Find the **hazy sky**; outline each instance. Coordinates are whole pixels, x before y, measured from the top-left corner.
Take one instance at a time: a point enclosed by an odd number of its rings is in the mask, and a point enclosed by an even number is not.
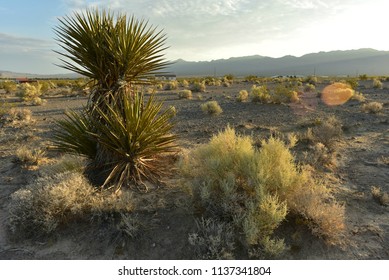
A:
[[[114,11],[120,11],[146,19],[153,25],[164,30],[168,37],[167,44],[170,48],[166,52],[166,59],[173,60],[180,58],[191,61],[208,60],[253,55],[277,57],[288,55],[300,56],[312,52],[366,48],[374,48],[380,50],[389,50],[389,37],[388,33],[389,21],[389,0],[231,0],[102,0],[98,1],[78,0],[0,0],[0,70],[46,74],[67,72],[53,64],[59,63],[58,56],[51,50],[58,49],[52,29],[58,25],[58,18],[86,8],[96,6],[109,8]]]

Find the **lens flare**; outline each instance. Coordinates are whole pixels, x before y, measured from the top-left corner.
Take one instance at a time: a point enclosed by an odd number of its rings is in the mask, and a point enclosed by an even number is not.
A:
[[[342,83],[337,82],[337,83],[332,84],[324,88],[321,97],[322,101],[327,105],[332,106],[341,105],[345,103],[353,96],[354,92],[354,91],[349,85]]]

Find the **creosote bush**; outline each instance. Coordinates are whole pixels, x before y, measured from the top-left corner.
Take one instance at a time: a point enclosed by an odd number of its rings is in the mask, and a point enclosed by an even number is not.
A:
[[[178,95],[179,99],[192,99],[192,91],[190,90],[183,90],[179,92]]]
[[[249,246],[259,246],[263,251],[265,255],[276,255],[281,253],[285,247],[284,240],[274,237],[273,233],[286,218],[289,213],[300,216],[305,221],[315,235],[323,237],[329,244],[336,244],[341,242],[345,227],[344,220],[344,208],[333,199],[328,188],[323,184],[315,180],[309,170],[295,164],[293,156],[287,147],[281,140],[274,138],[263,140],[260,149],[255,149],[253,138],[246,136],[236,135],[234,129],[227,127],[224,131],[212,137],[209,143],[202,145],[183,158],[181,162],[181,171],[193,190],[195,203],[206,210],[205,215],[209,216],[224,223],[232,223],[237,232],[242,232],[244,237],[243,242]]]
[[[191,90],[194,92],[204,92],[206,91],[206,87],[205,82],[194,82],[191,87]]]
[[[235,99],[239,102],[243,102],[248,100],[249,95],[247,91],[248,90],[243,90],[239,91],[238,97]]]
[[[268,103],[271,101],[271,97],[266,86],[259,86],[253,85],[250,93],[252,103],[253,102]]]
[[[41,99],[42,94],[43,94],[42,88],[43,84],[39,83],[34,84],[26,83],[21,86],[21,88],[20,97],[24,100],[22,101],[29,103],[33,105],[42,105],[46,103],[46,100]]]
[[[201,108],[203,112],[211,115],[218,115],[222,113],[223,111],[219,104],[218,105],[217,101],[209,101],[201,105]]]

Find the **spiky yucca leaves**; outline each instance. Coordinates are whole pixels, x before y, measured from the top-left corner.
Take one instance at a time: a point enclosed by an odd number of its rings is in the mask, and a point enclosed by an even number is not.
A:
[[[86,157],[90,159],[95,159],[97,152],[97,144],[96,140],[88,133],[93,130],[93,124],[91,119],[88,113],[84,111],[79,112],[73,111],[65,111],[66,118],[62,120],[58,120],[54,129],[54,137],[53,135],[54,144],[57,150],[75,155],[81,155]]]
[[[164,155],[175,150],[175,135],[170,133],[173,125],[170,121],[174,115],[174,111],[170,109],[162,111],[163,102],[157,102],[152,94],[145,103],[143,94],[139,93],[129,97],[124,92],[117,97],[114,104],[106,104],[105,110],[96,107],[94,112],[86,111],[82,113],[67,113],[67,119],[59,121],[54,138],[55,144],[59,150],[88,157],[91,161],[91,166],[107,175],[103,186],[114,185],[119,187],[131,181],[139,182],[143,179],[153,180],[158,178],[162,166],[160,161]]]
[[[93,134],[96,138],[100,146],[96,159],[96,163],[106,168],[110,173],[105,181],[104,185],[108,184],[112,182],[122,185],[129,179],[140,181],[144,178],[153,179],[157,177],[161,167],[159,159],[166,153],[174,151],[176,147],[174,143],[176,136],[170,133],[173,125],[170,121],[174,114],[173,110],[169,109],[160,113],[162,108],[162,102],[157,102],[152,94],[145,105],[143,94],[135,93],[132,99],[125,95],[121,95],[120,101],[111,105],[107,104],[108,111],[106,112],[98,108],[96,110],[103,121],[95,122],[96,132]]]
[[[95,9],[80,13],[74,13],[72,17],[67,16],[59,20],[61,24],[54,29],[57,36],[56,40],[65,52],[55,51],[63,57],[61,67],[73,71],[91,79],[95,82],[94,86],[91,91],[91,101],[89,105],[93,107],[105,104],[100,102],[100,98],[115,94],[125,88],[130,88],[133,83],[144,82],[143,78],[160,70],[169,64],[164,60],[162,52],[166,49],[163,45],[166,39],[165,35],[154,27],[149,27],[147,21],[137,20],[133,17],[128,18],[123,14],[114,14],[110,12]]]

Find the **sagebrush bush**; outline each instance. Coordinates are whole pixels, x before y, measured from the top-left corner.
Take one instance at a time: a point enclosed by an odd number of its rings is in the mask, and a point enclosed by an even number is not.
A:
[[[189,234],[188,240],[190,245],[194,246],[196,257],[200,259],[233,259],[233,251],[235,247],[235,243],[234,228],[232,224],[219,221],[211,219],[206,219],[202,218],[196,221],[197,227],[197,232]]]
[[[371,113],[375,114],[381,112],[383,108],[383,104],[379,102],[369,102],[362,105],[362,111],[367,113]]]
[[[188,81],[184,79],[184,80],[181,81],[181,86],[185,88],[189,87],[189,82]]]
[[[271,96],[271,102],[276,103],[281,103],[298,102],[299,100],[298,92],[292,88],[290,88],[283,84],[276,86]]]
[[[380,89],[384,88],[383,87],[383,83],[378,79],[374,79],[373,82],[373,88]]]
[[[304,86],[304,91],[307,92],[312,92],[316,90],[316,88],[314,84],[309,84],[311,83],[307,84]]]
[[[192,91],[190,90],[183,90],[179,92],[178,95],[179,99],[192,99]]]
[[[33,105],[42,105],[46,102],[45,101],[41,99],[41,97],[43,93],[42,88],[43,84],[39,83],[34,84],[26,83],[21,86],[21,88],[20,97],[26,102],[30,103]]]
[[[284,143],[278,139],[272,138],[263,141],[259,150],[255,148],[253,138],[246,136],[238,136],[233,129],[228,127],[217,135],[213,136],[209,143],[202,145],[183,158],[181,164],[181,170],[193,190],[195,201],[208,211],[207,214],[222,221],[232,221],[238,232],[242,232],[244,236],[244,242],[248,245],[259,245],[268,254],[276,252],[280,253],[284,247],[284,241],[273,237],[274,230],[285,220],[289,212],[304,218],[314,234],[324,237],[328,242],[333,243],[341,242],[341,237],[344,231],[344,208],[332,200],[329,190],[326,186],[316,181],[308,170],[298,166],[294,162],[294,157]]]
[[[266,86],[259,86],[253,85],[253,86],[250,93],[252,103],[253,102],[268,103],[271,101],[271,97]]]
[[[243,102],[248,100],[249,95],[247,91],[248,90],[243,90],[239,91],[238,97],[235,99],[239,102]]]
[[[37,236],[47,234],[68,223],[75,220],[90,220],[94,217],[101,217],[104,215],[117,212],[130,212],[133,208],[131,194],[127,192],[118,193],[114,193],[106,191],[98,191],[95,187],[91,186],[87,179],[79,173],[66,172],[47,177],[41,177],[25,188],[19,190],[12,194],[9,209],[8,227],[13,234],[25,237]]]
[[[306,137],[310,142],[314,143],[321,143],[325,145],[329,150],[334,150],[337,141],[340,140],[343,134],[342,125],[341,121],[337,117],[333,116],[328,116],[330,117],[325,118],[312,128],[308,128],[307,132]]]
[[[211,115],[218,115],[222,113],[223,111],[219,104],[218,105],[217,101],[209,101],[201,105],[201,108],[203,112]]]
[[[206,91],[206,87],[205,82],[194,82],[191,87],[191,90],[194,92],[204,92]]]
[[[178,87],[178,82],[176,81],[171,81],[167,82],[164,86],[164,89],[167,90],[176,90]]]

